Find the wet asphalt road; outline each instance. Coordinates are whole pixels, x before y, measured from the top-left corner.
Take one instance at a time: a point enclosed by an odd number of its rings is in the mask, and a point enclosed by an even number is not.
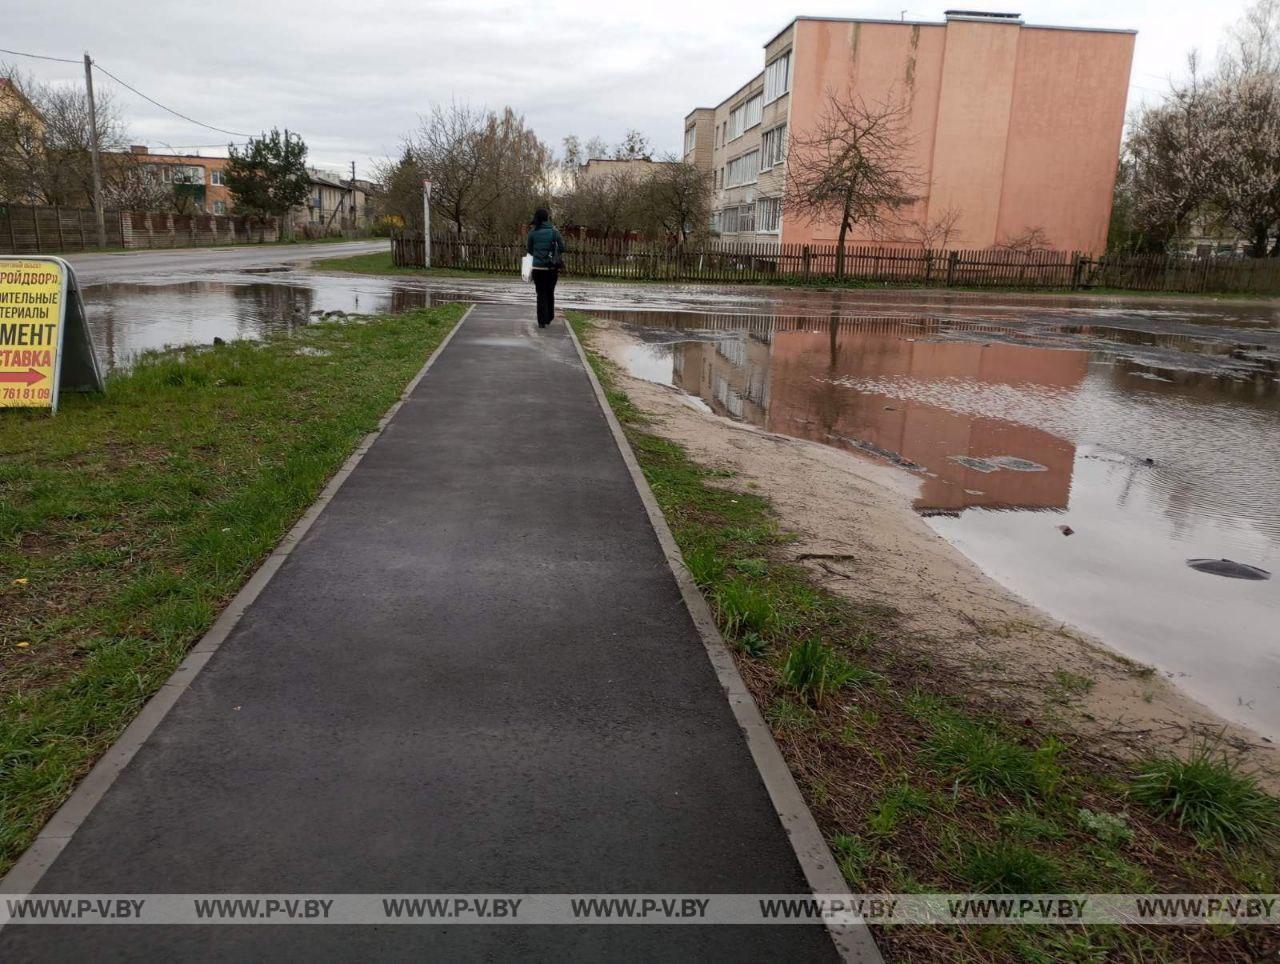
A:
[[[324,257],[335,258],[387,250],[390,242],[384,238],[364,241],[287,245],[241,245],[228,247],[148,250],[114,253],[67,254],[62,256],[71,263],[82,286],[174,274],[196,277],[212,272],[232,271],[284,264],[296,264]]]
[[[539,332],[524,309],[480,304],[197,678],[89,816],[40,883],[45,893],[806,893],[806,883],[563,322]],[[87,960],[833,960],[835,948],[821,926],[9,927],[0,932],[0,960]]]

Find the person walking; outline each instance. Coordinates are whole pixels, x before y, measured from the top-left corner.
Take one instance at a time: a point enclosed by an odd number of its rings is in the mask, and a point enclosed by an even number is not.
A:
[[[564,241],[560,233],[550,222],[549,212],[544,208],[538,208],[535,212],[531,229],[527,237],[527,253],[533,257],[532,277],[537,297],[537,320],[540,328],[548,326],[554,318],[554,293],[565,247]]]

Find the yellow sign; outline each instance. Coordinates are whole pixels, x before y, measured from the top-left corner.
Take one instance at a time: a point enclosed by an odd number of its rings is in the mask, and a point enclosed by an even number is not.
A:
[[[60,262],[28,260],[0,261],[0,407],[53,407],[57,370],[57,356],[61,346],[65,278]]]
[[[60,258],[0,259],[0,408],[57,408],[60,389],[101,391],[104,386],[92,345],[74,272],[69,264]]]

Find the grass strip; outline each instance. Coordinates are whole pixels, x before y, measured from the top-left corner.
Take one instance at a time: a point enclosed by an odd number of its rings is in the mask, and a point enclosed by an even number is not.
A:
[[[1056,731],[1054,721],[1028,717],[1029,707],[1001,702],[943,661],[943,653],[901,631],[898,611],[820,588],[785,552],[789,539],[768,502],[719,470],[696,463],[681,446],[661,437],[618,385],[617,372],[591,350],[588,354],[695,580],[706,596],[741,671],[854,892],[878,893],[1276,893],[1276,802],[1224,757],[1199,752],[1186,762],[1161,758],[1130,764],[1101,756],[1073,733]],[[897,926],[877,929],[877,939],[889,960],[1043,961],[1078,960],[1262,960],[1280,953],[1280,935],[1268,928],[1019,926],[943,927]],[[589,344],[590,316],[569,312],[576,331]]]
[[[305,326],[289,337],[146,354],[130,373],[110,379],[105,396],[65,396],[58,416],[16,410],[0,411],[0,755],[0,873],[9,867],[69,792],[163,682],[389,407],[463,313],[461,306],[446,306],[389,317]]]

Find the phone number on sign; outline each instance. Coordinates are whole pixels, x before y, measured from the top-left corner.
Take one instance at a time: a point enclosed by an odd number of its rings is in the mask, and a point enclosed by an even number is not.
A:
[[[7,401],[47,401],[51,399],[51,388],[5,388],[0,390],[0,399]]]

